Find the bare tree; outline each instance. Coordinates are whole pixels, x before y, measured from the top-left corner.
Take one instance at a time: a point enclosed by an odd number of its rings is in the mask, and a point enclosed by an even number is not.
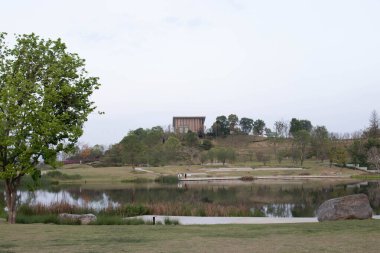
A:
[[[373,110],[371,114],[369,122],[370,124],[368,130],[368,137],[370,137],[375,138],[379,136],[379,117],[376,110]]]
[[[379,170],[380,168],[380,153],[378,148],[376,147],[371,147],[368,152],[367,155],[367,159],[368,163],[374,167],[375,169]]]

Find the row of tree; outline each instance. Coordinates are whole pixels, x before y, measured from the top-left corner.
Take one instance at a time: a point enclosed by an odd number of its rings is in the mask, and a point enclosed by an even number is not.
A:
[[[198,157],[201,150],[209,150],[212,146],[211,141],[206,139],[201,141],[196,133],[189,132],[184,135],[178,136],[172,133],[164,132],[161,127],[154,127],[150,129],[144,129],[140,128],[129,132],[120,142],[110,147],[110,149],[105,152],[102,162],[115,165],[122,164],[129,164],[133,166],[140,164],[156,166],[161,165],[180,162],[193,164]]]
[[[235,114],[231,114],[227,117],[223,115],[217,117],[215,121],[211,127],[207,132],[209,136],[215,136],[215,137],[231,135],[247,135],[252,134],[256,136],[261,136],[265,135],[269,137],[273,136],[288,137],[292,135],[300,130],[305,130],[310,132],[312,128],[312,123],[308,120],[299,120],[294,118],[289,122],[282,120],[275,122],[273,130],[266,126],[266,124],[263,119],[258,119],[254,120],[250,118],[244,117],[239,120],[238,116]]]
[[[377,112],[373,112],[371,116],[370,125],[359,137],[351,141],[342,141],[329,132],[325,126],[313,126],[309,120],[293,118],[288,124],[283,121],[275,121],[273,131],[266,130],[267,137],[263,140],[268,141],[272,147],[272,152],[256,151],[256,160],[265,164],[269,161],[275,159],[279,164],[284,159],[291,159],[294,163],[298,163],[302,166],[305,160],[313,157],[322,161],[329,160],[331,164],[339,164],[343,166],[349,163],[361,166],[380,168],[379,154],[380,148]],[[196,133],[189,132],[184,135],[177,135],[164,131],[160,126],[149,129],[140,128],[129,132],[122,140],[105,151],[103,146],[97,145],[90,147],[85,145],[77,149],[76,153],[70,157],[67,161],[89,161],[100,160],[103,165],[119,165],[128,164],[134,166],[138,164],[155,166],[160,165],[181,163],[186,164],[203,163],[207,161],[224,163],[242,159],[236,151],[229,146],[212,148],[213,137],[206,139],[199,139]],[[241,134],[246,135],[247,133],[237,131],[237,121],[242,126],[246,118],[239,120],[233,114],[228,119],[223,116],[218,117],[214,125],[218,132],[221,125],[230,129],[229,134]],[[265,123],[261,120],[249,120],[258,130],[253,131],[257,134],[263,134],[259,131]],[[252,161],[253,153],[248,151],[249,160]],[[241,128],[245,131],[249,128]]]

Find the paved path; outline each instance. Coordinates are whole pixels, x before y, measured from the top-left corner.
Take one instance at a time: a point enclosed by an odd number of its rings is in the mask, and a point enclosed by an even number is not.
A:
[[[159,175],[161,174],[152,171],[140,168],[135,168],[136,171],[145,172],[153,174]]]
[[[262,168],[256,168],[252,170],[257,171],[288,171],[301,170],[305,170],[302,168],[270,168],[264,167]]]
[[[316,217],[301,217],[291,218],[269,217],[208,217],[186,216],[172,216],[150,215],[145,215],[141,216],[133,217],[134,218],[139,218],[145,221],[153,221],[154,216],[157,222],[161,222],[163,225],[165,219],[168,218],[171,220],[176,220],[182,225],[205,225],[228,224],[278,224],[301,223],[317,223],[318,221]],[[380,219],[380,215],[376,215],[378,216],[373,216],[374,219]]]
[[[227,224],[269,224],[292,223],[309,223],[318,222],[317,218],[282,218],[260,217],[207,217],[185,216],[161,216],[146,215],[142,216],[138,216],[137,218],[141,218],[145,221],[152,221],[154,216],[156,218],[156,222],[160,222],[164,224],[165,217],[171,220],[177,220],[182,225],[204,225]]]

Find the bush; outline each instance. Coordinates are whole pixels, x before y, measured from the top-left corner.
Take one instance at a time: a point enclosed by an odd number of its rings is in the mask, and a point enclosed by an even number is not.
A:
[[[204,139],[200,145],[200,148],[204,150],[210,150],[213,146],[211,141],[207,139],[205,139],[205,141]]]
[[[118,207],[114,209],[106,209],[99,212],[100,215],[116,215],[124,217],[132,217],[136,216],[145,215],[149,214],[150,212],[148,208],[142,205],[123,205],[125,206]]]
[[[174,219],[169,219],[171,218],[167,217],[164,219],[164,224],[167,225],[178,225],[180,224],[178,220]]]
[[[80,220],[60,220],[57,215],[52,214],[42,215],[30,215],[18,214],[16,217],[16,223],[21,224],[28,224],[39,223],[50,224],[69,225],[81,225]]]
[[[82,176],[77,174],[72,175],[68,175],[56,170],[54,171],[50,171],[45,174],[45,176],[52,179],[69,180],[77,180],[82,178]]]
[[[254,177],[250,176],[244,176],[240,178],[240,180],[245,181],[253,181],[254,179]]]
[[[153,181],[152,179],[142,178],[136,178],[132,179],[126,179],[120,181],[123,183],[148,183]]]
[[[177,184],[179,181],[177,176],[161,176],[157,178],[156,177],[155,182],[159,183],[172,184]]]

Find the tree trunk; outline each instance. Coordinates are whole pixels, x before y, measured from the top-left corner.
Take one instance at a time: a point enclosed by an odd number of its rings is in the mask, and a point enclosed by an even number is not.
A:
[[[12,180],[7,180],[6,183],[6,198],[8,213],[8,223],[11,224],[15,224],[16,220],[16,208],[17,192],[17,188],[13,183],[12,185]]]

